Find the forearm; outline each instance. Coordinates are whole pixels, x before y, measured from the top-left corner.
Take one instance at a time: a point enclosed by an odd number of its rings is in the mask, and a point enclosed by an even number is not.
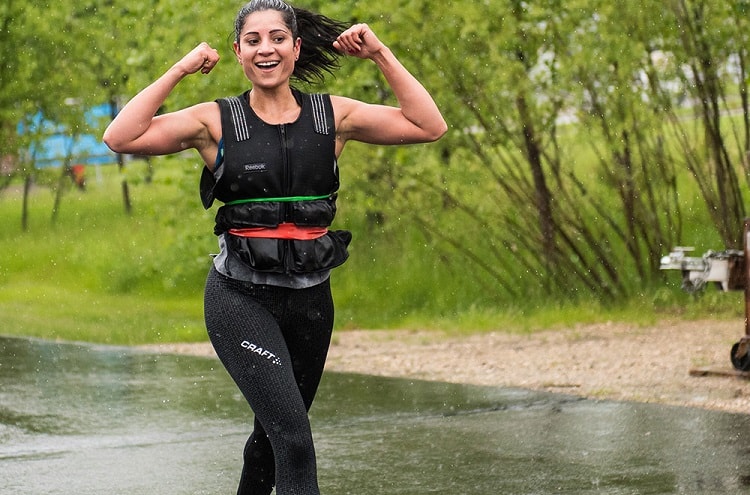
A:
[[[447,126],[433,98],[420,82],[407,70],[393,54],[388,47],[384,46],[381,50],[373,55],[372,59],[379,68],[393,92],[399,103],[400,108],[404,116],[415,125],[424,130],[439,136],[445,133]]]
[[[176,65],[173,66],[158,79],[131,99],[121,110],[105,131],[103,138],[104,142],[115,151],[138,139],[147,131],[153,118],[171,92],[176,86],[187,74]]]
[[[153,83],[136,95],[119,113],[105,132],[103,139],[110,148],[119,152],[148,154],[155,153],[164,154],[184,149],[186,140],[194,138],[201,124],[193,121],[185,122],[183,116],[170,120],[169,124],[154,126],[154,117],[170,93],[183,78],[197,72],[208,74],[219,61],[219,53],[203,41]],[[158,120],[162,124],[164,116]]]

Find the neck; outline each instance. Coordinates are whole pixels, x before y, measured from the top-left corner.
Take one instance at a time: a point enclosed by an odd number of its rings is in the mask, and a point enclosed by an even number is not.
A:
[[[259,117],[269,123],[284,123],[296,120],[300,108],[289,85],[281,88],[270,90],[262,88],[253,88],[250,92],[248,98],[249,104]]]
[[[271,90],[263,88],[253,88],[248,97],[248,101],[253,110],[268,112],[286,112],[299,107],[290,87],[286,86],[284,87]]]

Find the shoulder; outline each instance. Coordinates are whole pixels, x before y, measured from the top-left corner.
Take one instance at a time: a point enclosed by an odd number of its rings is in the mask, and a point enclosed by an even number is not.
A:
[[[337,133],[341,139],[371,142],[372,134],[381,132],[383,126],[389,126],[393,119],[392,111],[397,109],[380,105],[369,104],[355,99],[339,96],[332,96],[332,104],[335,118]]]
[[[174,142],[185,148],[184,144],[191,145],[197,140],[204,139],[207,132],[213,133],[215,129],[220,128],[220,114],[218,106],[215,102],[207,102],[197,104],[178,110],[161,114],[154,117],[151,125],[156,132],[160,133],[160,138],[166,142]]]
[[[190,118],[206,124],[210,123],[210,121],[219,117],[220,114],[218,102],[205,102],[196,104],[174,112],[177,115]]]
[[[360,101],[351,98],[335,95],[331,95],[330,97],[336,121],[337,127],[340,128],[344,125],[349,117],[354,114],[357,109],[363,107],[365,104]]]
[[[199,103],[191,107],[194,112],[200,115],[203,114],[208,116],[212,116],[218,115],[219,111],[218,99],[217,101]]]
[[[357,100],[351,98],[335,95],[330,95],[330,98],[335,111],[345,112],[349,111],[357,105],[362,103]]]
[[[205,102],[191,106],[179,111],[180,113],[184,112],[189,118],[179,120],[184,121],[193,122],[194,128],[190,133],[193,137],[192,139],[185,139],[185,143],[198,150],[208,165],[212,164],[218,148],[217,147],[222,135],[221,116],[218,102]]]
[[[215,101],[209,102],[200,103],[186,109],[188,111],[192,114],[193,118],[199,121],[213,136],[221,126],[221,114],[219,104]]]

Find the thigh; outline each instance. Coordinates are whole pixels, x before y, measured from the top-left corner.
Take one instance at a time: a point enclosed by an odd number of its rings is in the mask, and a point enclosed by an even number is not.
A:
[[[264,409],[276,407],[287,410],[297,408],[301,402],[297,388],[292,361],[285,340],[275,316],[263,299],[263,287],[235,281],[213,271],[207,282],[204,312],[208,334],[219,358],[255,412],[261,417]]]
[[[295,291],[280,321],[282,331],[292,362],[293,370],[301,393],[306,406],[309,410],[314,398],[323,373],[332,335],[334,314],[332,297],[329,282],[325,282],[310,288]]]

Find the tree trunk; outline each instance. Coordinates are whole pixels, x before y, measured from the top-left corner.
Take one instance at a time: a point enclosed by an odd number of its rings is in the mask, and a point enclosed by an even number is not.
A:
[[[132,206],[129,191],[129,187],[127,182],[127,178],[123,175],[122,184],[122,194],[124,209],[129,216],[132,212]],[[109,101],[110,116],[113,121],[118,112],[118,106],[116,98],[112,96]],[[119,153],[116,154],[119,173],[124,174],[124,170],[125,164],[123,155]]]
[[[22,225],[22,229],[24,232],[28,231],[28,222],[29,218],[28,207],[28,200],[32,183],[32,178],[30,174],[25,176],[24,182],[24,186],[22,208],[22,216],[21,221]]]
[[[132,206],[130,198],[128,182],[124,177],[122,183],[122,191],[124,206],[126,214],[131,215],[132,213]]]
[[[51,217],[51,223],[55,224],[57,220],[65,187],[66,182],[72,174],[69,163],[67,161],[61,168],[61,173],[58,181]]]

